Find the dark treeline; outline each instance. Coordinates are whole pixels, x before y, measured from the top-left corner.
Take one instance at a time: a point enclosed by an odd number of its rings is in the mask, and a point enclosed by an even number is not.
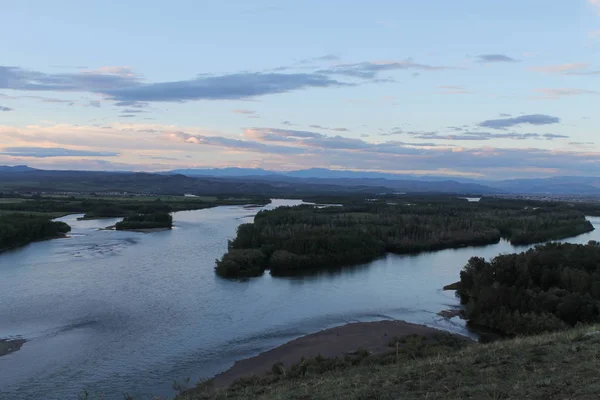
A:
[[[470,322],[477,326],[493,329],[507,335],[530,334],[562,329],[580,323],[600,322],[600,243],[591,242],[587,245],[549,243],[519,254],[500,255],[488,262],[481,258],[473,257],[461,272],[460,288],[457,293],[465,307],[465,313]]]
[[[126,217],[114,226],[118,230],[138,230],[142,229],[171,228],[172,226],[172,216],[166,212],[154,212],[152,213],[135,215]]]
[[[0,213],[5,221],[11,221],[0,224],[0,249],[18,247],[37,240],[59,236],[52,231],[55,226],[69,227],[63,223],[53,223],[51,219],[68,214],[79,213],[84,214],[84,219],[124,217],[127,221],[121,222],[120,229],[141,229],[164,228],[172,226],[172,218],[169,213],[177,211],[201,209],[222,205],[261,204],[267,204],[270,199],[255,197],[200,197],[166,196],[162,198],[134,197],[113,198],[93,197],[23,196],[10,195],[2,197],[15,200],[0,202]],[[26,232],[28,225],[32,225],[31,234]]]
[[[61,198],[55,197],[38,197],[36,198],[28,198],[24,201],[9,203],[0,203],[0,209],[8,211],[52,213],[85,213],[84,218],[88,219],[99,218],[111,218],[124,217],[142,214],[151,214],[155,212],[161,212],[166,213],[185,210],[203,209],[221,205],[254,203],[259,204],[267,204],[269,200],[260,198],[218,198],[208,201],[192,197],[186,198],[180,197],[175,200],[169,197],[152,199],[142,198],[112,198],[108,199],[89,197],[82,198],[70,197]]]
[[[416,203],[381,201],[354,203],[338,207],[316,208],[312,206],[283,207],[258,213],[253,224],[244,224],[239,227],[236,238],[229,243],[229,251],[222,259],[217,261],[216,271],[219,275],[227,277],[256,276],[268,269],[275,275],[288,275],[316,269],[334,267],[366,262],[390,252],[401,254],[458,247],[496,243],[503,237],[515,244],[528,244],[574,236],[594,229],[581,213],[564,204],[554,203],[543,203],[532,205],[526,202],[494,199],[473,203],[449,197],[424,197]]]
[[[63,236],[65,234],[70,231],[70,227],[65,223],[61,222],[51,221],[48,217],[24,214],[8,214],[6,215],[0,215],[0,251],[6,250],[27,244],[31,242]]]

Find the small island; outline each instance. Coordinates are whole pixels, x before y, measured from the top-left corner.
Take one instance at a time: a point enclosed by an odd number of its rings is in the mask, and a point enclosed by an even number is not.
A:
[[[115,225],[115,230],[121,230],[143,232],[151,232],[161,230],[167,230],[172,229],[173,218],[168,212],[154,212],[149,214],[139,214],[126,217]]]

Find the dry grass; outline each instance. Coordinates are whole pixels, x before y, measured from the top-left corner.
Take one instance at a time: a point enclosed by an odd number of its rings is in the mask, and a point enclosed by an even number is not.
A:
[[[257,378],[247,380],[227,390],[213,391],[207,385],[191,393],[180,396],[182,400],[252,399],[279,400],[336,399],[342,400],[385,399],[541,399],[546,400],[561,399],[600,399],[600,335],[585,335],[590,332],[600,331],[600,325],[588,327],[582,327],[563,332],[520,338],[488,344],[479,344],[447,353],[414,360],[404,360],[396,364],[360,366],[327,372],[321,375],[307,375],[301,378],[281,378],[275,382]]]

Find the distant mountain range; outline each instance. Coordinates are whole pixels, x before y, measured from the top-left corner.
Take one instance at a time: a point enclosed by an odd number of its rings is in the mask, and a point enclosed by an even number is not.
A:
[[[508,194],[600,196],[600,177],[562,177],[506,180],[499,181],[481,180],[460,177],[428,176],[372,172],[345,171],[316,168],[285,172],[260,169],[233,168],[213,169],[181,169],[159,173],[76,171],[54,171],[40,170],[21,165],[12,167],[0,165],[0,190],[59,191],[121,191],[167,193],[237,194],[244,193],[275,195],[371,193],[447,193],[467,195]]]
[[[4,166],[0,165],[0,172],[18,172],[31,171],[35,171],[36,169],[29,167],[25,165],[11,166]]]
[[[492,193],[510,193],[514,194],[600,196],[600,177],[588,177],[572,176],[545,178],[517,179],[494,181],[451,176],[417,175],[354,171],[317,168],[285,172],[260,169],[232,168],[220,169],[181,169],[165,172],[171,174],[182,174],[188,176],[207,176],[228,178],[243,177],[266,181],[300,179],[304,182],[317,182],[341,185],[348,184],[359,184],[369,186],[383,186],[410,192],[419,191],[459,192],[487,194]]]
[[[314,168],[291,171],[272,171],[259,168],[243,168],[229,167],[231,168],[209,169],[179,169],[165,172],[169,174],[182,174],[188,176],[238,177],[249,176],[263,177],[268,176],[281,176],[297,178],[339,179],[374,179],[407,180],[431,181],[452,180],[457,182],[476,183],[481,183],[474,179],[451,176],[421,175],[401,174],[372,172],[368,172],[344,170],[334,170],[323,168]]]

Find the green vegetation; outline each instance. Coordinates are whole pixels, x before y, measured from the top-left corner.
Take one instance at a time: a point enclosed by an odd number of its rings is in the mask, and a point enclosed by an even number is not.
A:
[[[267,204],[269,199],[247,197],[241,198],[204,196],[203,197],[166,196],[101,197],[92,195],[79,197],[69,196],[36,196],[0,197],[0,251],[24,245],[34,241],[59,237],[70,230],[67,224],[60,222],[53,222],[52,219],[75,213],[85,214],[83,219],[110,218],[126,218],[116,229],[140,229],[171,228],[172,218],[169,213],[177,211],[202,209],[223,205]]]
[[[224,277],[236,277],[259,276],[268,268],[273,275],[289,275],[324,268],[338,267],[370,261],[389,252],[402,254],[495,243],[504,238],[515,244],[529,244],[573,236],[593,230],[593,226],[585,218],[584,214],[563,203],[534,203],[535,207],[530,206],[531,202],[490,199],[475,203],[454,198],[432,196],[393,202],[386,200],[359,203],[355,201],[340,207],[317,208],[310,206],[284,207],[258,213],[253,224],[243,224],[238,229],[236,238],[229,243],[228,251],[221,260],[217,260],[216,273]]]
[[[66,223],[52,221],[45,216],[22,214],[10,214],[0,215],[0,251],[18,247],[27,244],[31,242],[60,237],[70,231],[70,227]]]
[[[125,217],[140,214],[150,214],[154,212],[170,212],[208,208],[223,205],[239,205],[251,203],[256,204],[267,204],[270,200],[263,198],[235,198],[225,197],[221,198],[207,197],[161,196],[119,197],[104,197],[86,196],[80,197],[68,196],[37,196],[25,199],[19,198],[13,198],[14,202],[5,197],[0,204],[0,210],[14,212],[61,213],[65,214],[74,213],[84,213],[84,219],[109,218]]]
[[[401,399],[405,400],[428,399],[501,399],[507,400],[534,399],[545,400],[597,398],[600,388],[597,372],[600,367],[600,326],[576,328],[561,332],[468,346],[439,345],[437,349],[419,345],[419,338],[407,339],[416,342],[401,350],[398,359],[394,350],[381,362],[377,357],[358,354],[354,360],[338,360],[312,359],[298,365],[288,370],[279,368],[268,376],[243,379],[226,389],[212,389],[208,383],[179,395],[178,400],[256,399],[261,400],[318,400]]]
[[[506,335],[529,334],[562,329],[580,323],[600,322],[600,244],[594,241],[584,245],[550,243],[519,254],[500,255],[488,262],[481,258],[473,257],[460,274],[460,286],[457,293],[465,307],[465,315],[473,324],[498,331]]]
[[[140,214],[126,217],[114,226],[118,230],[136,230],[159,229],[171,229],[173,218],[169,213],[161,212],[155,212],[148,214]]]

